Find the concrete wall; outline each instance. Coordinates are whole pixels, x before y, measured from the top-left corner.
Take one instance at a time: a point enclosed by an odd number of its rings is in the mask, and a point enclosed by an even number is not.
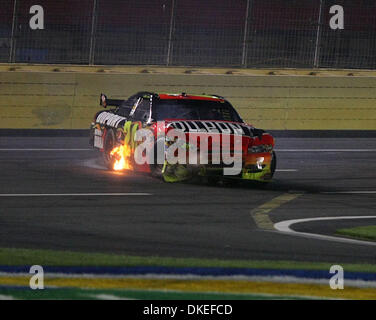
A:
[[[318,129],[345,130],[376,130],[376,77],[374,73],[346,71],[331,72],[323,70],[311,75],[309,71],[233,70],[208,69],[202,70],[156,68],[94,67],[13,66],[0,65],[0,128],[73,129],[84,129],[88,128],[95,112],[99,109],[99,93],[104,92],[111,98],[125,98],[138,91],[177,92],[218,94],[226,97],[235,107],[247,122],[259,127],[271,130],[314,130]]]

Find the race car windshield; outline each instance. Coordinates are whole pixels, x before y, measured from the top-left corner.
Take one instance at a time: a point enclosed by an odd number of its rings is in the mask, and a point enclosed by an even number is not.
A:
[[[153,108],[153,120],[160,121],[167,119],[203,120],[220,120],[238,122],[243,122],[232,106],[227,102],[200,100],[193,100],[173,99],[171,100],[161,100],[156,103]]]

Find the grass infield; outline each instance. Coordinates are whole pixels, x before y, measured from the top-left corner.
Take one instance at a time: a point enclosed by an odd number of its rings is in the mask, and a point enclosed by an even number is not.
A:
[[[188,292],[170,291],[166,290],[162,291],[158,290],[138,290],[116,289],[111,290],[95,289],[67,288],[50,288],[43,290],[31,290],[27,287],[22,290],[19,288],[0,288],[0,293],[13,299],[40,300],[62,300],[66,299],[73,300],[119,300],[139,299],[144,300],[189,300],[259,300],[272,299],[276,300],[283,299],[304,300],[310,298],[285,295],[251,294],[210,293],[202,292]]]
[[[376,226],[363,226],[359,227],[349,228],[344,229],[340,229],[336,231],[336,234],[342,235],[358,239],[369,240],[371,240],[376,241]]]
[[[54,266],[110,266],[115,267],[146,266],[181,267],[212,267],[235,268],[285,269],[322,270],[329,270],[333,263],[329,262],[310,262],[288,261],[266,261],[244,260],[231,260],[209,259],[187,258],[159,257],[147,257],[97,253],[89,253],[66,251],[42,250],[11,248],[0,248],[0,265],[7,266],[26,266],[31,265]],[[343,263],[342,265],[346,271],[363,272],[376,272],[376,265],[368,264],[351,264]],[[374,229],[376,235],[376,226]]]

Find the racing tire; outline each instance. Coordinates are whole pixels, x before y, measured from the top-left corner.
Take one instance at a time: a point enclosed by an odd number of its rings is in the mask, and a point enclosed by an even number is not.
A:
[[[272,157],[270,166],[271,174],[270,180],[266,181],[255,181],[245,182],[257,188],[258,189],[263,189],[268,188],[268,184],[271,182],[275,172],[277,163],[277,159],[275,151],[272,152]]]
[[[105,165],[109,170],[113,170],[114,160],[114,159],[110,154],[116,143],[115,140],[115,134],[113,130],[111,129],[107,129],[104,142],[103,145],[103,160]]]

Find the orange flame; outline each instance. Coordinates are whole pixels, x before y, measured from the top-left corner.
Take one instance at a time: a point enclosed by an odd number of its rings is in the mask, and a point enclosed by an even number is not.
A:
[[[110,155],[114,157],[115,161],[114,162],[113,169],[116,171],[127,169],[132,169],[131,163],[130,160],[131,155],[131,151],[129,147],[125,145],[121,145],[121,146],[116,147],[111,151]]]

